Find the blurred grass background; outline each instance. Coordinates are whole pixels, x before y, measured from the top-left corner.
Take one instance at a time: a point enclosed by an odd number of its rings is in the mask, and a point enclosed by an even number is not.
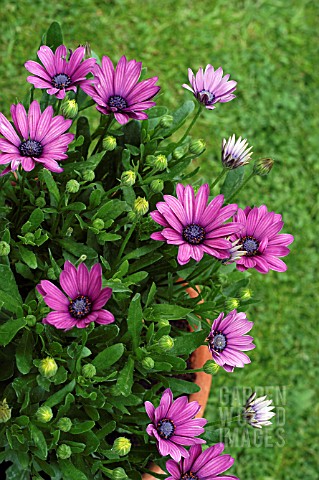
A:
[[[316,311],[316,296],[318,289],[314,274],[318,265],[318,161],[317,157],[319,88],[315,68],[318,62],[318,23],[319,4],[305,0],[238,0],[234,2],[223,0],[202,0],[195,2],[187,0],[138,1],[120,0],[108,1],[84,0],[80,2],[32,0],[1,1],[0,56],[0,111],[8,116],[11,103],[22,99],[26,90],[24,62],[28,59],[35,59],[40,37],[54,19],[62,23],[67,46],[73,48],[87,41],[100,56],[107,54],[116,62],[122,54],[142,61],[150,76],[158,75],[163,90],[157,104],[175,107],[192,96],[180,86],[187,81],[187,68],[197,69],[210,63],[217,67],[222,66],[238,83],[235,101],[220,105],[212,112],[207,111],[200,119],[192,133],[207,142],[207,151],[201,158],[203,180],[210,180],[219,172],[220,140],[233,134],[245,136],[254,147],[255,158],[269,156],[275,158],[276,164],[269,178],[258,178],[249,184],[236,200],[242,208],[252,203],[258,206],[265,202],[269,209],[283,214],[285,223],[284,232],[293,234],[295,239],[290,256],[286,258],[289,270],[285,273],[271,272],[264,276],[254,272],[252,276],[254,294],[263,301],[250,308],[248,317],[256,323],[253,332],[257,347],[251,354],[252,364],[231,374],[220,371],[213,381],[213,387],[207,415],[211,421],[220,421],[220,401],[226,407],[243,404],[242,387],[272,387],[275,402],[285,410],[285,421],[282,414],[275,417],[274,425],[263,430],[260,435],[240,429],[236,440],[237,425],[232,427],[233,442],[225,433],[226,452],[237,458],[231,474],[247,480],[289,480],[297,478],[305,480],[318,478],[319,467],[314,445],[318,429],[316,422],[319,412],[315,387],[318,376],[318,357],[317,353],[318,315]],[[276,391],[276,386],[287,392],[285,401]]]

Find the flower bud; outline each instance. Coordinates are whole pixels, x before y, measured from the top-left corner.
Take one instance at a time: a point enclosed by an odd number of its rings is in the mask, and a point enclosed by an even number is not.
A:
[[[119,467],[115,469],[114,469],[112,473],[112,480],[124,480],[128,479],[128,478],[124,469],[120,467]]]
[[[153,369],[155,364],[154,360],[150,357],[145,357],[142,361],[142,365],[145,369],[149,370]]]
[[[215,375],[218,371],[220,367],[212,360],[207,360],[203,367],[204,372],[211,375]]]
[[[113,445],[112,450],[120,456],[124,456],[126,455],[130,452],[131,448],[131,444],[130,440],[125,437],[119,437],[114,441]]]
[[[37,420],[43,423],[48,423],[52,419],[53,415],[52,409],[49,407],[44,405],[44,406],[39,407],[37,411],[36,412],[36,416]]]
[[[253,168],[254,175],[265,176],[269,174],[273,166],[274,162],[274,160],[270,158],[263,158],[256,161]]]
[[[28,232],[26,233],[24,238],[25,238],[26,243],[33,243],[35,237],[33,233],[32,232]]]
[[[0,241],[0,256],[8,256],[10,252],[10,246],[7,242],[3,241]]]
[[[35,205],[40,208],[41,208],[45,207],[46,203],[45,199],[42,197],[38,197],[35,201]]]
[[[10,420],[11,416],[11,410],[5,398],[0,403],[0,423],[5,423]]]
[[[40,364],[38,368],[40,374],[46,378],[50,378],[55,375],[58,369],[58,366],[55,361],[52,357],[48,357],[46,358],[41,360]]]
[[[129,211],[127,217],[128,215],[128,219],[130,222],[134,222],[135,221],[137,216],[135,212],[133,211]]]
[[[174,120],[173,116],[169,115],[166,115],[162,116],[159,123],[160,127],[164,128],[168,128],[172,125]]]
[[[134,202],[134,211],[136,214],[141,216],[147,213],[149,209],[149,205],[148,201],[145,198],[139,197],[138,196]]]
[[[49,278],[51,280],[55,280],[57,279],[57,275],[56,275],[53,267],[50,267],[47,272],[47,278]]]
[[[86,378],[93,378],[96,374],[96,369],[94,365],[92,364],[87,364],[82,367],[82,375]]]
[[[69,432],[72,426],[72,422],[70,418],[66,417],[61,417],[57,423],[57,428],[64,432]]]
[[[163,190],[164,186],[164,184],[163,180],[159,179],[156,179],[152,181],[150,185],[151,189],[154,193],[159,193]]]
[[[29,327],[31,327],[35,326],[36,322],[37,322],[36,317],[33,315],[27,315],[26,318],[26,322]]]
[[[102,230],[104,227],[104,221],[102,219],[98,218],[97,218],[93,221],[92,225],[95,229],[100,230]]]
[[[134,171],[130,170],[128,171],[124,171],[121,176],[121,181],[122,185],[127,186],[132,186],[135,184],[136,178],[136,174]]]
[[[72,454],[72,450],[71,450],[70,446],[69,446],[65,444],[61,444],[57,449],[57,457],[64,460],[70,458]]]
[[[66,230],[65,236],[68,237],[72,236],[73,232],[73,228],[72,227],[68,227],[67,232]]]
[[[253,293],[252,290],[247,287],[240,289],[240,298],[245,301],[245,300],[249,300],[252,296]]]
[[[164,155],[161,154],[156,156],[154,162],[154,166],[157,170],[161,171],[166,169],[168,164],[167,159],[168,158]]]
[[[116,147],[117,144],[116,139],[115,137],[108,135],[110,136],[106,136],[103,140],[103,149],[107,151],[113,151]]]
[[[176,148],[175,148],[172,155],[174,159],[178,160],[184,157],[188,151],[188,146],[180,146]]]
[[[83,180],[86,180],[84,181],[90,182],[94,180],[95,178],[95,174],[93,170],[85,170],[83,173]]]
[[[158,322],[158,327],[160,328],[165,327],[170,325],[170,324],[169,320],[165,319],[160,319]]]
[[[199,140],[194,140],[190,143],[189,148],[189,150],[192,154],[200,156],[205,150],[206,148],[206,143],[201,139],[197,139]]]
[[[230,311],[236,309],[237,309],[240,304],[239,300],[236,298],[228,298],[226,301],[226,309]]]
[[[78,113],[78,106],[75,100],[73,99],[71,100],[66,97],[63,101],[61,107],[61,111],[63,116],[67,119],[72,119],[76,117]]]
[[[77,193],[79,190],[80,189],[80,185],[78,181],[74,179],[72,179],[68,181],[66,185],[66,191],[69,193]]]
[[[165,335],[161,337],[158,343],[159,346],[162,350],[167,351],[171,350],[173,348],[174,344],[174,339],[168,335]]]

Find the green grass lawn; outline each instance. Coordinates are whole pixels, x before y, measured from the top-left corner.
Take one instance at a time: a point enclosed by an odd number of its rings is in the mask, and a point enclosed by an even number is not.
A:
[[[157,104],[173,107],[192,96],[180,86],[187,81],[187,68],[197,69],[211,62],[216,67],[221,65],[238,83],[236,100],[226,104],[219,104],[213,112],[205,111],[192,133],[207,142],[207,152],[201,158],[203,180],[213,179],[220,169],[219,159],[221,139],[234,133],[246,137],[254,147],[255,157],[270,156],[277,161],[269,178],[252,181],[236,200],[242,208],[252,202],[258,206],[265,203],[269,209],[283,214],[285,224],[284,231],[295,236],[291,255],[287,257],[288,271],[284,273],[270,272],[267,276],[253,272],[252,279],[254,294],[263,301],[249,308],[249,318],[256,322],[253,332],[257,347],[251,354],[252,364],[232,374],[220,371],[214,379],[208,414],[210,421],[220,421],[220,400],[227,407],[241,405],[241,387],[272,387],[276,404],[282,407],[273,427],[263,430],[261,435],[254,436],[254,430],[236,439],[237,425],[222,435],[227,445],[227,451],[237,458],[231,473],[247,480],[312,480],[319,477],[313,440],[317,431],[314,419],[318,414],[317,395],[314,389],[318,375],[318,363],[315,358],[318,324],[315,308],[315,295],[319,286],[315,284],[314,271],[319,259],[316,238],[318,231],[318,163],[315,135],[318,125],[319,88],[314,66],[318,63],[318,37],[316,21],[319,9],[315,2],[292,0],[240,0],[236,2],[205,0],[195,2],[188,0],[137,1],[119,0],[109,1],[53,2],[22,0],[18,2],[3,2],[0,36],[0,111],[8,115],[10,105],[25,94],[27,73],[23,65],[26,60],[35,58],[40,36],[54,19],[63,24],[67,45],[72,48],[87,41],[99,55],[108,54],[115,62],[122,54],[143,61],[150,76],[158,75],[163,89]],[[285,391],[285,398],[276,390],[276,386]]]

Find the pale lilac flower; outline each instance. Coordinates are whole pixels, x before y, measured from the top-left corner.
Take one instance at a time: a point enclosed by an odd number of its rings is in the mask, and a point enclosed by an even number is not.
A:
[[[192,70],[188,68],[189,81],[192,87],[186,84],[181,85],[185,88],[191,91],[199,102],[203,104],[206,108],[211,110],[215,108],[215,104],[219,102],[222,103],[229,102],[236,97],[232,93],[236,88],[237,82],[233,81],[228,81],[230,75],[228,74],[223,77],[223,71],[220,66],[215,72],[212,65],[208,64],[204,70],[200,68],[195,76]]]
[[[69,143],[73,140],[74,135],[70,133],[65,133],[72,124],[72,120],[67,120],[62,116],[53,116],[53,107],[49,106],[41,113],[40,106],[37,101],[32,101],[27,115],[23,104],[11,105],[11,113],[15,129],[2,113],[0,113],[0,132],[5,138],[0,138],[0,164],[10,164],[0,175],[17,170],[20,164],[25,171],[32,171],[38,162],[50,171],[59,173],[63,171],[56,160],[64,160],[68,158],[66,153]]]
[[[161,88],[155,85],[159,77],[154,77],[138,82],[141,73],[142,63],[134,60],[128,61],[125,56],[121,57],[115,70],[112,62],[109,57],[103,55],[101,67],[96,64],[93,72],[94,77],[91,81],[92,85],[87,84],[82,87],[85,92],[97,103],[96,108],[102,113],[106,115],[114,114],[115,118],[120,124],[124,124],[128,122],[130,118],[139,120],[143,120],[149,117],[143,112],[157,104],[151,100],[158,92]]]
[[[57,99],[62,99],[66,96],[66,91],[72,91],[76,92],[78,86],[82,87],[87,82],[86,77],[93,69],[96,61],[94,58],[83,60],[85,55],[85,46],[80,46],[73,52],[69,50],[63,45],[59,46],[54,53],[47,45],[42,45],[37,54],[43,65],[43,66],[34,61],[30,60],[25,63],[25,68],[35,76],[28,76],[27,81],[36,87],[34,88],[45,89],[49,95],[55,95]]]
[[[223,138],[222,149],[222,162],[225,168],[234,169],[242,166],[248,164],[251,158],[252,152],[252,146],[248,148],[248,144],[247,139],[243,139],[240,137],[236,140],[234,133],[227,141]]]
[[[231,241],[239,240],[247,254],[237,261],[237,270],[244,271],[250,268],[254,268],[259,272],[263,274],[268,273],[270,269],[282,272],[286,271],[287,267],[285,263],[279,258],[288,255],[291,251],[286,247],[293,242],[294,238],[291,234],[279,234],[284,224],[282,221],[282,216],[273,212],[268,212],[267,207],[264,205],[252,208],[247,207],[243,210],[239,208],[237,213],[234,217],[234,221],[239,222],[245,225],[244,229],[240,232],[234,233],[231,237]]]
[[[229,251],[229,257],[226,259],[222,260],[223,265],[228,265],[236,262],[244,255],[246,255],[246,251],[242,249],[242,244],[238,241],[240,240],[236,240],[236,241],[232,243],[232,246]]]
[[[229,257],[229,252],[232,247],[230,240],[225,239],[225,237],[241,230],[241,225],[238,223],[225,223],[237,209],[237,204],[232,204],[222,207],[224,199],[223,195],[218,195],[207,205],[209,194],[209,187],[207,183],[200,187],[195,198],[193,187],[188,184],[185,188],[182,184],[178,184],[176,190],[177,194],[177,198],[170,195],[164,195],[164,202],[160,202],[156,204],[157,210],[150,213],[153,220],[165,228],[160,232],[152,233],[151,238],[155,240],[164,241],[170,244],[178,245],[179,248],[177,260],[182,265],[188,263],[191,257],[197,261],[201,260],[205,252],[219,259],[225,259]]]
[[[112,289],[107,287],[102,289],[102,269],[100,264],[96,264],[89,270],[82,262],[77,268],[67,260],[64,265],[64,269],[61,273],[59,278],[61,286],[65,293],[62,293],[54,284],[47,280],[42,280],[36,287],[38,291],[43,297],[45,303],[54,311],[49,313],[45,319],[43,319],[43,323],[52,325],[59,329],[69,330],[75,326],[78,328],[85,328],[92,322],[105,325],[114,322],[114,318],[113,314],[103,308],[112,295]]]
[[[146,412],[152,423],[148,425],[146,431],[150,436],[154,436],[157,442],[157,446],[159,451],[162,456],[170,455],[177,463],[182,457],[188,458],[189,454],[183,446],[206,443],[204,439],[194,438],[204,432],[204,426],[208,421],[203,418],[194,418],[199,411],[201,407],[196,401],[188,402],[188,396],[182,396],[173,401],[172,391],[168,388],[164,392],[161,398],[159,407],[155,408],[151,402],[145,402],[145,406]]]
[[[243,351],[253,350],[255,346],[253,343],[253,337],[245,334],[251,330],[253,326],[253,322],[248,321],[244,312],[237,313],[234,308],[224,319],[224,313],[221,313],[214,321],[209,335],[207,339],[209,348],[212,354],[214,361],[228,372],[233,372],[235,367],[243,368],[247,364],[251,362],[249,358]]]
[[[171,476],[166,478],[166,480],[233,480],[240,480],[236,477],[231,475],[219,475],[229,469],[234,464],[234,459],[229,455],[222,454],[224,447],[224,443],[218,443],[218,444],[211,446],[202,452],[202,445],[192,445],[189,451],[189,457],[185,459],[183,458],[178,462],[169,459],[166,463],[166,468]]]
[[[269,420],[275,416],[275,412],[271,411],[276,407],[272,404],[271,406],[272,400],[266,400],[267,396],[256,398],[256,392],[254,392],[248,399],[245,406],[243,415],[246,421],[253,427],[261,429],[263,426],[267,426],[273,424]]]

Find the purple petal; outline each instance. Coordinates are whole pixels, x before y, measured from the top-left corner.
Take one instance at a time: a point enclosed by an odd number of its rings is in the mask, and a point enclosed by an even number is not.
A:
[[[101,309],[107,302],[110,298],[112,294],[112,289],[108,287],[105,287],[100,291],[99,295],[93,304],[93,311],[96,311]]]
[[[106,310],[99,310],[98,313],[98,317],[95,319],[96,323],[105,325],[108,324],[112,323],[116,320],[115,319],[112,313]]]

